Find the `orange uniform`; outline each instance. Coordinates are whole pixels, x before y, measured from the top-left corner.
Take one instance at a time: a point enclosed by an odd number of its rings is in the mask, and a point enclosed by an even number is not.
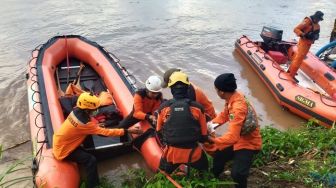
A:
[[[87,135],[96,134],[107,136],[121,136],[125,134],[124,129],[108,129],[99,127],[98,124],[93,121],[89,121],[89,122],[85,124],[80,121],[74,114],[74,112],[71,112],[60,128],[53,136],[53,152],[54,156],[57,160],[61,160],[65,158],[73,151],[83,142]]]
[[[145,120],[147,113],[151,114],[155,113],[153,112],[158,109],[162,101],[162,96],[161,92],[160,95],[155,99],[151,99],[145,96],[147,95],[141,93],[146,91],[139,91],[141,92],[137,92],[134,96],[134,110],[133,117],[140,120]]]
[[[202,90],[193,84],[191,84],[191,88],[192,86],[195,92],[195,100],[199,103],[204,107],[205,114],[211,118],[209,119],[212,119],[216,117],[215,109],[214,108],[211,101],[209,100]]]
[[[180,148],[172,146],[167,146],[165,147],[163,156],[165,157],[167,161],[174,164],[179,163],[186,163],[190,162],[188,161],[192,149],[186,148]],[[193,116],[199,123],[201,128],[201,134],[204,136],[208,135],[207,134],[207,130],[205,116],[203,112],[199,108],[190,106],[190,109]],[[163,127],[165,122],[166,122],[170,115],[170,111],[171,111],[170,107],[164,107],[160,112],[158,116],[157,122],[157,126],[156,130],[159,132]],[[197,146],[197,147],[194,152],[190,161],[191,162],[195,162],[201,158],[202,150],[200,146]]]
[[[312,31],[316,31],[320,30],[320,25],[317,23],[313,23],[312,19],[310,17],[306,17],[303,21],[303,22],[296,26],[294,30],[295,34],[300,37],[297,47],[298,47],[298,50],[290,66],[288,71],[291,76],[294,77],[299,68],[302,63],[303,60],[309,51],[309,50],[311,46],[314,42],[314,40],[308,39],[304,37],[303,36],[309,32]]]
[[[247,149],[252,150],[260,150],[262,145],[262,139],[260,133],[260,129],[256,128],[254,131],[249,134],[242,136],[240,135],[241,129],[244,123],[248,110],[247,102],[245,100],[244,96],[240,93],[236,91],[230,98],[225,105],[224,111],[218,114],[216,118],[212,120],[215,124],[216,123],[222,124],[228,122],[229,120],[228,131],[221,136],[214,139],[216,149],[221,150],[233,145],[233,150]]]

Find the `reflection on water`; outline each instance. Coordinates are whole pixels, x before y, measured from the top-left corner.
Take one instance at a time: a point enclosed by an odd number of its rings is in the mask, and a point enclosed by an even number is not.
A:
[[[107,0],[98,1],[80,0],[67,1],[11,0],[2,0],[0,8],[0,97],[2,104],[1,113],[0,142],[5,148],[17,143],[30,139],[27,112],[27,100],[25,80],[26,63],[30,57],[30,51],[37,45],[45,42],[54,35],[71,34],[79,34],[99,43],[115,54],[121,59],[121,63],[138,79],[138,85],[142,86],[145,79],[151,74],[161,74],[170,67],[179,67],[188,73],[192,82],[203,89],[213,102],[217,111],[223,109],[223,101],[217,97],[213,87],[213,81],[216,76],[225,72],[233,72],[236,76],[239,85],[238,89],[245,93],[255,106],[260,116],[262,125],[272,125],[282,130],[293,127],[297,127],[303,120],[281,109],[264,85],[247,64],[233,54],[235,40],[244,34],[254,39],[260,39],[259,34],[263,26],[274,26],[284,30],[283,40],[296,38],[291,29],[305,17],[313,14],[317,9],[321,10],[326,14],[324,20],[321,24],[321,38],[313,46],[311,50],[315,51],[328,42],[330,33],[336,13],[332,7],[336,7],[336,1],[324,0],[319,1],[309,0],[304,1],[294,0],[289,1],[267,0],[256,1],[246,0],[212,0],[188,0],[159,1]],[[128,161],[122,160],[117,162],[126,166],[143,163],[139,156]],[[114,169],[112,160],[103,164]],[[165,89],[164,93],[169,97],[169,91]],[[26,144],[27,150],[31,147]]]

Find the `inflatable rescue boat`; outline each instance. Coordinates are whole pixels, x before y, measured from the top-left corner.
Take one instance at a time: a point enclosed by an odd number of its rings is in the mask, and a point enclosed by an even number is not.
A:
[[[133,95],[136,89],[135,81],[125,68],[120,64],[118,58],[98,44],[80,36],[72,35],[67,36],[57,36],[52,38],[32,51],[32,59],[28,62],[27,78],[30,126],[34,157],[32,168],[34,176],[34,182],[37,187],[49,188],[54,187],[79,187],[80,177],[77,165],[74,163],[63,161],[58,161],[53,157],[52,150],[53,133],[58,130],[71,109],[71,103],[76,100],[75,96],[68,97],[67,91],[70,85],[78,89],[95,93],[108,92],[113,96],[113,107],[118,109],[120,116],[125,117],[131,112],[133,104]],[[146,161],[149,167],[155,172],[158,168],[160,159],[162,154],[162,150],[155,136],[154,131],[148,123],[141,122],[140,125],[144,133],[136,138],[132,135],[125,140],[118,137],[88,136],[83,145],[84,149],[96,156],[98,160],[112,157],[119,154],[131,151],[133,145],[140,152]]]
[[[296,79],[292,78],[286,71],[288,68],[290,61],[296,53],[296,42],[290,42],[282,41],[282,31],[271,28],[264,27],[261,36],[264,41],[252,41],[247,36],[243,36],[235,42],[235,49],[252,68],[266,85],[277,101],[282,107],[308,120],[313,120],[321,125],[328,127],[335,125],[336,119],[336,74],[327,66],[310,52],[304,61],[301,66],[302,71],[298,71]]]

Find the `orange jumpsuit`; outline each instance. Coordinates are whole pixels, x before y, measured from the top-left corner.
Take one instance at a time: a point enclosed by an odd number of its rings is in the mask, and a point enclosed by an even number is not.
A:
[[[140,120],[145,120],[147,113],[151,114],[155,113],[153,112],[158,109],[162,101],[161,93],[158,99],[151,99],[145,96],[142,96],[138,93],[137,92],[134,96],[134,110],[133,117]]]
[[[307,17],[303,20],[303,22],[296,26],[294,30],[295,34],[300,37],[297,47],[298,47],[298,49],[297,53],[294,58],[290,66],[288,71],[290,75],[290,76],[294,78],[303,60],[309,51],[309,50],[311,46],[314,42],[315,41],[307,39],[301,36],[305,34],[306,34],[313,29],[312,26],[312,22],[311,18]],[[317,23],[313,23],[314,29],[314,31],[320,29],[320,25]]]
[[[224,133],[221,137],[214,138],[214,144],[212,145],[205,144],[205,149],[210,151],[217,150],[222,150],[228,147],[233,145],[233,150],[247,149],[252,150],[260,150],[262,146],[262,139],[260,133],[260,129],[256,128],[253,132],[244,136],[240,135],[241,129],[244,123],[244,121],[248,111],[248,107],[244,97],[242,94],[236,91],[230,98],[226,103],[223,112],[219,113],[216,118],[212,120],[214,123],[223,124],[229,121],[228,127],[228,131]]]
[[[216,114],[213,106],[212,103],[207,97],[202,90],[193,84],[191,84],[191,87],[193,87],[195,91],[196,101],[202,105],[204,109],[206,116],[207,116],[211,119],[215,118],[216,116]]]
[[[164,150],[163,157],[165,157],[167,161],[174,164],[179,163],[188,163],[189,156],[192,150],[193,149],[185,148],[187,149],[170,146],[166,146]],[[194,107],[190,107],[191,112],[194,118],[199,122],[201,129],[201,134],[204,136],[208,135],[207,134],[207,129],[205,117],[204,113],[198,108]],[[170,107],[166,107],[161,110],[158,116],[157,122],[157,126],[156,130],[159,132],[162,128],[167,120],[170,114]],[[202,150],[200,146],[197,146],[191,158],[190,162],[194,162],[200,159],[202,154]]]
[[[58,131],[54,133],[53,138],[53,152],[54,156],[57,160],[61,160],[65,158],[73,151],[83,142],[87,135],[96,134],[107,136],[121,136],[125,134],[124,129],[108,129],[99,127],[97,123],[93,121],[89,121],[88,123],[84,124],[80,121],[76,117],[73,112],[71,112]]]

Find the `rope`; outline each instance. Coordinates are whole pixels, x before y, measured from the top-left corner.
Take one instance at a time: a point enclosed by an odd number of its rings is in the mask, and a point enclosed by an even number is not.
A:
[[[278,70],[279,70],[278,77],[282,80],[291,81],[289,80],[281,77],[281,73],[286,72],[282,69],[278,68],[278,67],[274,65],[277,64],[271,57],[265,56],[267,55],[264,51],[260,51],[260,46],[255,44],[252,40],[251,42],[248,38],[248,41],[244,43],[241,44],[241,46],[244,45],[248,48],[252,48],[257,47],[256,53],[257,52],[263,54],[262,59],[268,60],[272,62],[272,67]],[[336,107],[336,105],[331,105],[326,103],[323,99],[329,99],[328,97],[324,95],[317,91],[313,90],[309,88],[306,88],[316,93],[320,94],[320,101],[325,105],[331,107]],[[247,45],[251,43],[254,45],[250,46],[249,46]],[[285,49],[286,55],[288,57],[287,49],[286,51]],[[245,36],[244,36],[239,39],[246,38],[246,36]]]
[[[36,139],[40,138],[39,137],[40,132],[46,128],[46,127],[42,125],[41,127],[38,122],[38,118],[44,114],[39,110],[37,108],[41,103],[40,101],[36,101],[34,98],[35,95],[38,99],[40,95],[40,92],[34,88],[39,88],[39,84],[37,78],[38,77],[36,64],[32,65],[33,60],[37,60],[37,57],[34,56],[34,52],[38,52],[40,48],[43,45],[38,45],[31,53],[32,57],[28,63],[29,67],[29,71],[31,76],[29,78],[32,82],[30,88],[33,92],[31,96],[31,100],[33,101],[33,109],[37,114],[35,117],[34,121],[34,125],[38,128],[36,135]],[[42,155],[42,149],[47,141],[45,138],[42,140],[37,140],[37,143],[42,143],[40,147],[38,148],[36,153],[33,158],[32,170],[33,172],[33,181],[35,185],[35,177],[39,167],[40,162]]]
[[[117,64],[119,69],[121,70],[125,77],[128,81],[132,87],[136,89],[137,88],[136,83],[136,79],[134,75],[130,74],[128,70],[123,66],[121,65],[120,61],[121,60],[112,53],[107,50],[103,47],[102,48],[114,61],[115,59],[116,64]]]

